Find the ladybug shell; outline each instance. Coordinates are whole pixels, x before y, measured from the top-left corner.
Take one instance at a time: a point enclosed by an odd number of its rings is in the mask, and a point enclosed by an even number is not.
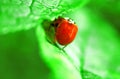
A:
[[[61,21],[58,25],[55,30],[56,31],[55,34],[57,42],[62,45],[66,45],[70,43],[74,40],[75,37],[77,32],[78,32],[78,28],[77,27],[74,23],[70,23],[69,20],[65,20],[65,19]]]

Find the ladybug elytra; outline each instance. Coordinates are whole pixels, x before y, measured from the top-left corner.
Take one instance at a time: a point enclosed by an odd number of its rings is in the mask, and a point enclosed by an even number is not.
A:
[[[52,26],[54,27],[55,31],[55,38],[57,42],[61,45],[65,46],[71,43],[74,39],[78,31],[78,28],[76,24],[74,23],[69,19],[64,18],[60,17],[59,17],[52,22]]]

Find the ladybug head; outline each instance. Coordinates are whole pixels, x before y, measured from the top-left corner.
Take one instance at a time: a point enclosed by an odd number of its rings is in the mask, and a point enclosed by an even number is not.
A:
[[[60,23],[65,19],[60,16],[58,18],[53,21],[51,25],[54,27],[57,27],[59,24]]]

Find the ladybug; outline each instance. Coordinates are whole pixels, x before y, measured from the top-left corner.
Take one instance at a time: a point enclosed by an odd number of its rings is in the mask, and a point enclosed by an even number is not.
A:
[[[61,45],[66,46],[72,42],[75,38],[76,35],[78,31],[78,27],[77,26],[72,20],[65,18],[63,18],[59,16],[59,17],[52,22],[52,26],[54,27],[55,31],[55,40]]]

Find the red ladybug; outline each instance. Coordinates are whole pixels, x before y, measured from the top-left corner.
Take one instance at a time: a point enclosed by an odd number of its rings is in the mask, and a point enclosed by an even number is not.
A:
[[[66,19],[61,17],[58,17],[58,18],[54,20],[52,24],[55,29],[55,38],[60,45],[64,45],[65,46],[72,42],[74,39],[78,31],[78,29],[77,25],[73,23],[70,19]]]

